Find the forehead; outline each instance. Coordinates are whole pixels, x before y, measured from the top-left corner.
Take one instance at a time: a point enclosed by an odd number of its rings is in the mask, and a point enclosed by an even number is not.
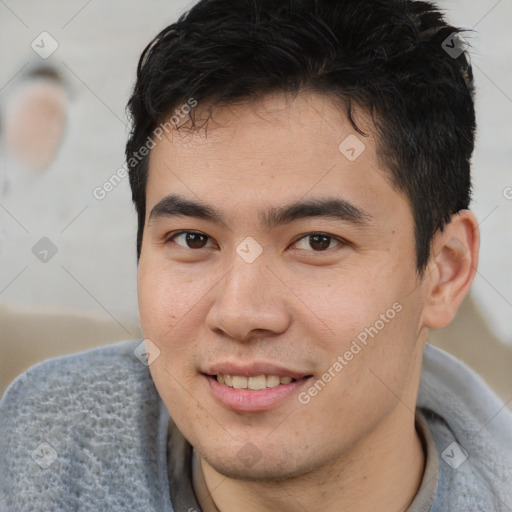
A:
[[[357,130],[347,119],[345,105],[331,95],[303,91],[294,95],[281,92],[222,106],[200,105],[193,112],[195,123],[194,128],[186,116],[180,123],[177,128],[167,132],[166,140],[176,145],[192,147],[215,147],[220,151],[224,146],[234,150],[249,151],[254,148],[262,155],[271,153],[274,157],[282,154],[288,159],[293,159],[293,154],[289,151],[295,145],[295,151],[300,146],[305,150],[314,145],[332,145],[353,162],[368,146],[371,154],[374,149],[373,123],[370,117],[363,109],[352,107],[352,116],[355,120],[359,129],[364,131],[366,135],[356,134]],[[356,154],[342,152],[339,145],[350,134],[360,140],[352,139],[355,144]],[[237,140],[239,147],[228,144]]]
[[[328,96],[309,93],[291,97],[278,94],[266,97],[256,102],[247,102],[213,109],[205,127],[194,130],[187,126],[173,131],[156,143],[149,156],[147,195],[147,212],[166,195],[177,192],[180,196],[215,204],[220,208],[242,208],[247,212],[257,212],[260,217],[263,206],[271,208],[304,198],[335,195],[362,209],[380,215],[390,209],[403,208],[404,196],[392,187],[389,172],[379,166],[375,141],[370,120],[363,112],[356,113],[356,123],[368,136],[361,136],[347,119],[343,108]],[[208,114],[200,109],[195,115],[199,126]]]

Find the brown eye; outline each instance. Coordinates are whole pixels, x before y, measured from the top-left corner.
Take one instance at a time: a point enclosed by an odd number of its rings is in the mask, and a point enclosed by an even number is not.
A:
[[[182,232],[176,234],[169,239],[172,240],[179,245],[186,248],[195,249],[201,249],[205,247],[208,241],[209,237],[201,233],[193,232]],[[181,239],[181,243],[177,241]]]
[[[312,248],[316,251],[321,251],[326,249],[330,246],[331,238],[327,236],[323,235],[314,235],[309,237],[309,243]]]
[[[312,249],[317,252],[321,252],[325,251],[330,248],[331,243],[335,242],[336,245],[340,245],[341,242],[332,236],[320,233],[316,233],[314,234],[306,235],[297,241],[294,245],[298,245],[302,244],[302,247],[298,247],[299,249],[308,250]]]

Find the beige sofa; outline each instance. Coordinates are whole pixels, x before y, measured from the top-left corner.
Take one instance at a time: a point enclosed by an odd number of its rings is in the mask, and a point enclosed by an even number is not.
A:
[[[0,303],[0,345],[2,352],[0,359],[0,396],[15,377],[31,366],[46,359],[66,354],[74,353],[126,339],[141,337],[140,327],[120,319],[123,328],[106,313],[100,312],[92,312],[58,307],[26,306],[10,306]]]
[[[60,308],[8,306],[0,304],[0,345],[2,350],[0,360],[0,396],[12,380],[26,369],[40,361],[60,355],[72,353],[130,338],[137,338],[142,335],[138,326],[121,321],[125,330],[107,314]],[[451,353],[476,370],[508,405],[512,410],[512,348],[501,343],[492,333],[470,297],[466,298],[454,322],[446,328],[431,332],[429,342]]]

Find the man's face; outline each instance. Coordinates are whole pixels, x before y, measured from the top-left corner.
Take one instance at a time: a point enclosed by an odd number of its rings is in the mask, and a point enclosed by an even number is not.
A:
[[[220,473],[240,478],[259,479],[298,476],[348,457],[361,456],[362,446],[367,448],[410,424],[421,364],[422,313],[427,298],[426,285],[417,278],[412,212],[406,198],[392,187],[385,172],[378,166],[374,139],[358,136],[343,114],[328,98],[312,94],[290,101],[281,96],[267,97],[263,104],[247,104],[216,110],[207,132],[177,133],[158,142],[150,154],[147,190],[147,216],[139,265],[138,286],[141,325],[145,336],[160,349],[160,356],[149,366],[156,386],[177,426],[205,460]],[[205,206],[218,216],[199,215],[199,209],[178,204],[176,198]],[[309,207],[287,208],[297,203],[310,203]],[[331,200],[330,209],[320,205]]]

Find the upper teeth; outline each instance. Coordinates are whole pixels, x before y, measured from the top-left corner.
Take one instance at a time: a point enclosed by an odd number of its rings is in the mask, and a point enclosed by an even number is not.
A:
[[[240,389],[261,390],[266,388],[275,387],[281,384],[289,384],[293,379],[287,376],[282,377],[271,375],[267,376],[263,375],[251,377],[226,375],[222,374],[218,374],[216,377],[218,382],[220,383],[236,389]]]

